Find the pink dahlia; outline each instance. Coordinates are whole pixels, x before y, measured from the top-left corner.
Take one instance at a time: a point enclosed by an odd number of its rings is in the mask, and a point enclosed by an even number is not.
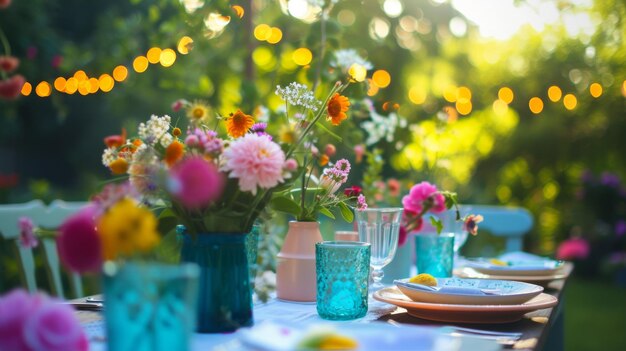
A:
[[[57,245],[60,258],[62,263],[68,268],[74,271],[81,272],[91,272],[99,270],[102,260],[102,256],[101,241],[96,229],[95,216],[98,210],[96,206],[87,206],[74,215],[68,218],[63,224],[60,229],[60,233],[57,239]]]
[[[170,190],[173,194],[185,207],[194,209],[206,206],[218,199],[222,193],[224,185],[223,177],[218,170],[213,164],[208,162],[201,157],[190,157],[178,163],[173,170],[169,185]]]
[[[556,255],[557,259],[562,260],[567,260],[584,259],[588,257],[590,252],[590,246],[588,242],[583,238],[577,237],[578,238],[573,238],[563,241],[558,247]]]
[[[438,191],[437,187],[425,181],[413,186],[410,190],[409,194],[403,197],[402,203],[405,210],[419,214],[420,214],[424,211],[424,207],[434,213],[439,213],[446,210],[445,197],[440,193]]]
[[[258,187],[267,189],[275,186],[283,181],[283,166],[285,162],[285,155],[279,146],[266,137],[248,133],[244,136],[233,141],[223,154],[226,163],[222,166],[222,170],[229,173],[229,177],[239,179],[239,186],[242,191],[248,191],[255,195]]]

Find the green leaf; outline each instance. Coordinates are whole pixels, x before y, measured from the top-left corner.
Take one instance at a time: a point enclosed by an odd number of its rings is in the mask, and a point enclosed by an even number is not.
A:
[[[350,223],[352,222],[354,218],[354,214],[351,208],[344,203],[343,202],[339,202],[339,207],[341,211],[341,214],[343,218],[346,222]]]
[[[443,228],[443,224],[442,223],[438,218],[431,216],[430,219],[431,225],[433,226],[437,229],[437,233],[440,234]]]
[[[159,214],[158,219],[158,231],[163,235],[165,235],[173,230],[179,223],[178,219],[173,212],[169,209],[165,209]]]
[[[332,219],[335,219],[335,217],[332,212],[328,209],[324,207],[322,207],[319,209],[319,213],[324,215]]]
[[[326,132],[335,138],[340,142],[342,142],[343,138],[331,131],[325,126],[321,123],[317,123],[318,128],[319,127]]]
[[[300,207],[298,203],[291,199],[287,197],[282,196],[280,197],[276,197],[271,200],[270,204],[274,210],[291,214],[296,216],[300,214]]]

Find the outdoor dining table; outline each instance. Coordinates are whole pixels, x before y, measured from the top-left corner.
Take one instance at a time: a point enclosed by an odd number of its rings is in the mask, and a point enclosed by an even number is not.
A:
[[[543,309],[528,313],[520,320],[512,323],[498,324],[475,324],[441,323],[417,318],[410,315],[402,308],[389,308],[388,312],[370,321],[370,323],[385,323],[407,325],[439,327],[449,325],[483,330],[487,331],[514,332],[521,333],[522,337],[513,344],[505,347],[517,350],[543,350],[558,351],[563,350],[564,318],[564,292],[567,285],[567,278],[550,282],[546,287],[544,292],[558,298],[558,304],[552,308]],[[102,321],[103,317],[101,312],[85,310],[77,310],[75,313],[82,324],[87,327],[97,324]],[[213,342],[206,342],[213,338],[223,349],[228,349],[229,334],[195,334],[194,338],[199,338],[202,345],[217,344]],[[289,309],[291,305],[294,309],[302,309],[302,304],[295,304],[281,303],[282,309]],[[563,270],[568,277],[573,268],[572,263],[566,263]],[[255,313],[261,311],[263,304],[255,305]],[[72,302],[84,302],[85,298],[72,300]],[[315,305],[309,305],[313,311]],[[206,351],[211,348],[201,348]],[[412,349],[408,346],[407,350]]]

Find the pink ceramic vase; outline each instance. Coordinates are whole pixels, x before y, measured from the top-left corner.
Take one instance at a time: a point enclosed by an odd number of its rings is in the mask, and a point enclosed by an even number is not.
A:
[[[298,302],[315,302],[317,293],[316,288],[316,261],[315,244],[319,242],[323,241],[318,222],[301,222],[293,221],[289,223],[289,228],[282,248],[278,255],[277,276],[276,280],[277,297],[282,300]]]

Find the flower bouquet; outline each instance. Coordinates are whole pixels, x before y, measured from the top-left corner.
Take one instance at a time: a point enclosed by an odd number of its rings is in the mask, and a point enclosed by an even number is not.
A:
[[[200,296],[198,311],[198,330],[202,332],[226,332],[253,323],[247,262],[244,241],[254,222],[275,194],[291,188],[293,182],[306,168],[306,163],[299,163],[294,157],[314,128],[324,128],[319,121],[325,116],[335,125],[345,118],[346,99],[340,94],[351,82],[350,77],[346,82],[334,84],[324,102],[318,101],[306,86],[294,82],[284,88],[278,86],[276,93],[298,111],[286,110],[285,117],[293,139],[281,146],[268,132],[270,126],[239,110],[224,116],[208,114],[210,108],[202,103],[176,102],[175,109],[187,108],[189,120],[185,135],[181,127],[168,116],[152,116],[148,122],[139,124],[137,136],[127,138],[125,132],[105,139],[106,148],[102,157],[103,164],[114,174],[127,174],[132,184],[144,201],[160,212],[159,217],[166,230],[180,224],[184,226],[181,261],[197,262],[201,266]]]

